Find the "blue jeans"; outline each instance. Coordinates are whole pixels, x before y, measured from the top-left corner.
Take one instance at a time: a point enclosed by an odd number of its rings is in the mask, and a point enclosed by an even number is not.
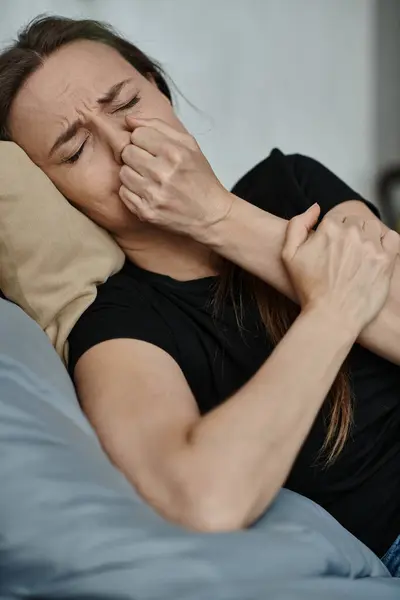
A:
[[[392,575],[394,577],[400,577],[400,535],[389,549],[381,560],[385,565]]]

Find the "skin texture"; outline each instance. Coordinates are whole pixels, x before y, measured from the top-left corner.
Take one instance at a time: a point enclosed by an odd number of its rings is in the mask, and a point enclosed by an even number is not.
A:
[[[42,67],[30,77],[14,101],[10,117],[11,137],[49,177],[63,194],[78,208],[98,224],[111,232],[126,254],[140,266],[183,279],[201,277],[214,271],[212,253],[204,246],[194,241],[163,231],[139,220],[126,208],[119,195],[121,184],[122,151],[130,142],[132,128],[128,126],[126,116],[131,115],[145,117],[155,116],[179,131],[186,132],[167,98],[161,94],[155,84],[140,74],[114,50],[104,45],[88,41],[79,41],[64,47],[47,59]],[[74,138],[49,157],[50,151],[55,141],[77,118],[82,124]],[[110,105],[99,105],[96,101],[106,95],[111,87],[127,79],[131,80]],[[86,144],[78,161],[71,165],[64,162],[78,151],[86,139]],[[140,99],[135,106],[117,111],[133,99],[137,93]]]
[[[129,339],[110,340],[92,348],[79,360],[75,373],[81,403],[110,457],[148,502],[165,517],[193,529],[207,531],[233,530],[247,526],[265,511],[284,482],[340,367],[361,330],[381,308],[386,299],[397,250],[382,243],[378,235],[374,244],[364,239],[361,228],[342,226],[342,221],[326,220],[313,236],[307,237],[319,214],[315,208],[291,221],[287,230],[282,256],[304,305],[299,317],[262,367],[244,386],[217,408],[202,416],[179,367],[167,353],[149,344]]]
[[[74,376],[80,401],[109,456],[150,504],[166,517],[192,528],[209,531],[243,528],[264,511],[282,485],[342,363],[358,335],[381,308],[388,290],[395,251],[383,248],[379,234],[370,245],[358,226],[344,228],[340,222],[323,228],[308,241],[307,236],[317,217],[315,209],[295,219],[288,228],[287,222],[264,215],[269,224],[257,241],[268,239],[276,246],[266,279],[282,281],[282,287],[293,289],[302,302],[302,313],[278,347],[253,378],[221,406],[202,417],[178,364],[165,352],[148,343],[130,339],[109,340],[90,349],[79,359]],[[76,207],[112,233],[128,257],[141,266],[180,279],[191,279],[213,273],[217,267],[213,248],[221,252],[241,219],[235,221],[236,208],[247,220],[249,205],[233,203],[231,195],[221,188],[205,159],[153,82],[140,75],[112,49],[92,42],[76,42],[52,55],[19,92],[12,108],[10,122],[12,137]],[[209,236],[184,230],[170,231],[178,217],[173,214],[167,229],[156,219],[147,219],[132,208],[133,197],[155,201],[156,208],[177,198],[185,208],[189,195],[202,201],[211,196],[219,214],[195,211],[197,222],[206,222]],[[55,140],[77,117],[81,121],[75,137],[49,157]],[[111,104],[97,103],[111,88],[125,79],[131,80]],[[253,252],[254,245],[245,243],[236,253],[238,262]],[[138,91],[141,99],[136,105],[118,112]],[[72,164],[65,163],[87,140],[79,160]],[[155,134],[162,127],[165,137],[154,146]],[[238,228],[234,240],[246,239],[246,232]],[[136,121],[132,117],[145,118],[146,126]],[[292,365],[290,378],[286,376],[288,364]]]

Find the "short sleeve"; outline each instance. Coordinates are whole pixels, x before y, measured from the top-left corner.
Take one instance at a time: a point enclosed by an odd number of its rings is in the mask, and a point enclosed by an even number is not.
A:
[[[321,208],[321,218],[333,208],[341,203],[352,200],[358,200],[365,203],[375,215],[379,217],[379,212],[375,206],[369,202],[331,171],[316,160],[300,154],[285,155],[276,147],[270,154],[239,179],[232,189],[232,193],[246,200],[252,204],[281,218],[290,219],[304,211],[317,201]]]
[[[80,357],[91,348],[105,341],[113,339],[135,339],[154,344],[164,350],[176,360],[178,356],[177,348],[172,331],[162,316],[162,311],[158,309],[156,300],[153,301],[151,290],[144,289],[144,285],[121,272],[113,276],[103,285],[99,286],[97,297],[91,306],[87,309],[76,323],[69,336],[69,351],[68,370],[71,376]]]
[[[291,164],[295,178],[303,193],[303,197],[307,200],[307,205],[304,209],[318,201],[321,208],[321,218],[337,205],[350,200],[358,200],[364,202],[373,213],[380,218],[380,214],[376,206],[369,202],[326,167],[316,160],[299,154],[294,154],[287,157]]]

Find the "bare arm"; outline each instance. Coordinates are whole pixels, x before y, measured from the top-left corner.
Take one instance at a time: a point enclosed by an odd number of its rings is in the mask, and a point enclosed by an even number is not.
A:
[[[194,139],[190,136],[157,119],[136,119],[131,141],[122,154],[124,165],[121,170],[122,187],[120,191],[121,198],[128,208],[142,219],[163,228],[190,236],[269,283],[281,292],[294,300],[298,300],[281,261],[281,254],[287,222],[257,208],[228,192],[219,182]],[[382,311],[357,340],[364,346],[400,365],[400,266],[398,260],[387,302]],[[377,219],[362,202],[350,201],[335,207],[331,212],[356,213],[367,219]],[[135,146],[147,151],[147,155],[137,154]],[[152,160],[153,154],[161,159],[157,165]],[[139,179],[134,174],[136,169],[143,176]]]
[[[374,244],[366,243],[360,231],[326,220],[313,236],[308,237],[307,230],[316,220],[306,215],[290,222],[282,255],[302,304],[301,314],[264,364],[251,380],[223,404],[205,416],[200,417],[193,397],[177,364],[164,351],[144,342],[123,339],[106,341],[92,348],[81,357],[75,369],[75,379],[83,408],[96,429],[105,448],[113,460],[151,504],[167,517],[190,527],[205,530],[226,530],[244,526],[260,515],[270,503],[284,481],[338,371],[361,329],[380,311],[387,296],[397,250],[397,242],[388,235],[381,239],[377,234]]]
[[[264,211],[235,196],[231,210],[227,218],[200,232],[199,240],[221,255],[262,279],[293,300],[297,302],[298,300],[281,258],[282,248],[284,243],[287,221]],[[400,260],[397,258],[389,295],[384,307],[377,317],[361,333],[357,341],[362,345],[396,364],[400,364]],[[356,215],[365,220],[372,219],[378,221],[377,217],[361,201],[348,201],[336,206],[328,214],[345,216]],[[379,221],[383,230],[389,229]]]
[[[257,518],[271,502],[284,481],[326,395],[357,334],[355,330],[347,330],[334,319],[317,309],[301,315],[271,356],[251,381],[221,406],[201,418],[195,401],[180,369],[173,359],[163,351],[147,343],[133,340],[110,340],[92,348],[79,360],[75,372],[75,379],[81,403],[109,456],[150,504],[167,518],[190,528],[209,531],[240,528]],[[286,373],[290,364],[290,377],[281,376]]]

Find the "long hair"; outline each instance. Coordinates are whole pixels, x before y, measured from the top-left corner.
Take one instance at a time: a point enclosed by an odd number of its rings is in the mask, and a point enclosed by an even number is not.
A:
[[[159,64],[144,53],[137,47],[122,37],[109,25],[93,20],[78,20],[53,16],[40,16],[27,25],[19,34],[16,41],[0,54],[0,141],[12,141],[8,125],[10,111],[16,95],[31,74],[43,65],[46,58],[65,45],[80,40],[88,40],[102,43],[116,50],[140,73],[147,78],[152,77],[161,92],[172,102],[172,95],[163,70]],[[244,282],[246,292],[250,292],[256,300],[261,319],[273,343],[277,344],[287,331],[300,311],[298,307],[272,288],[255,277],[243,272],[240,268],[227,261],[223,261],[218,288],[216,295],[222,302],[229,296],[237,310],[238,324],[240,328],[240,308],[243,304],[243,296],[236,283],[239,281]],[[321,450],[325,457],[326,465],[332,463],[342,450],[350,430],[352,419],[352,408],[349,381],[343,366],[330,390],[330,416],[325,440]]]

